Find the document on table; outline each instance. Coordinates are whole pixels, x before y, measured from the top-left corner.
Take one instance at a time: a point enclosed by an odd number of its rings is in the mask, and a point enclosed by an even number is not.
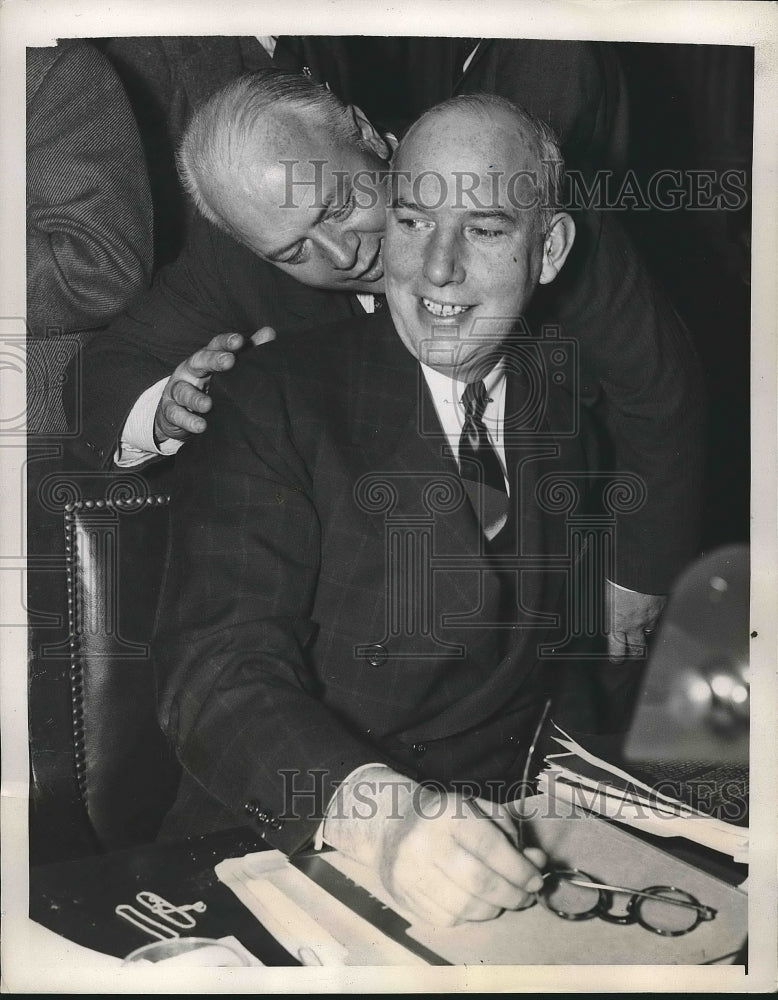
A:
[[[437,929],[417,922],[397,908],[374,873],[334,851],[323,853],[316,859],[337,875],[313,882],[278,852],[264,852],[223,862],[215,868],[220,879],[234,891],[277,939],[305,964],[371,965],[412,964],[435,964],[539,965],[600,964],[696,964],[728,960],[741,948],[747,934],[747,897],[744,893],[635,838],[628,833],[568,805],[562,815],[558,804],[541,795],[528,799],[524,806],[526,842],[544,848],[553,867],[579,867],[597,880],[638,888],[659,885],[675,885],[717,911],[716,917],[682,937],[660,937],[638,925],[620,926],[595,919],[577,922],[564,921],[539,903],[524,911],[507,911],[494,920]],[[381,919],[367,920],[348,907],[355,885],[365,890],[394,918],[404,918],[406,947],[401,933],[391,939],[381,929]]]
[[[539,790],[552,797],[579,805],[605,816],[662,837],[683,837],[728,855],[738,862],[747,862],[749,839],[748,828],[724,821],[707,814],[655,789],[628,772],[592,754],[557,727],[560,736],[553,737],[566,752],[547,755],[545,768],[538,777]]]

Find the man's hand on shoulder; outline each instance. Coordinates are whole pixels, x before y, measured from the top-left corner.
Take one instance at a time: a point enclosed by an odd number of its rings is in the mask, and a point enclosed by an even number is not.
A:
[[[206,430],[207,423],[203,415],[211,410],[212,402],[206,391],[212,374],[230,369],[235,364],[235,354],[245,345],[246,339],[241,333],[218,334],[204,347],[179,364],[167,382],[156,411],[154,423],[154,438],[158,445],[169,439],[183,440],[191,434],[199,434]],[[251,340],[256,346],[276,339],[275,331],[269,327],[264,327],[252,334]]]
[[[645,648],[646,636],[654,630],[667,598],[661,595],[644,594],[621,587],[606,580],[605,591],[608,639],[608,655],[611,662],[619,663],[626,659],[642,655]]]
[[[386,889],[403,909],[436,926],[452,926],[465,921],[490,920],[506,909],[519,909],[527,903],[530,893],[541,889],[540,867],[546,862],[544,853],[533,847],[523,852],[518,849],[515,826],[500,805],[421,785],[385,767],[363,770],[352,788],[347,781],[331,806],[324,827],[324,840],[349,856],[377,870]]]

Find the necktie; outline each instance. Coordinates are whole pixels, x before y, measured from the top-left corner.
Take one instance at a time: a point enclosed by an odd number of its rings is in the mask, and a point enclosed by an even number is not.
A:
[[[386,306],[386,300],[385,295],[381,294],[374,294],[374,312],[379,312],[383,310]]]
[[[483,419],[483,415],[488,398],[483,380],[468,384],[462,396],[462,402],[465,409],[465,418],[460,436],[459,451],[460,475],[487,538],[491,540],[501,529],[507,521],[508,501],[502,468],[498,457],[489,439]]]
[[[505,482],[499,459],[491,444],[483,419],[484,412],[488,398],[483,380],[467,384],[461,400],[465,410],[465,418],[460,437],[459,456],[461,475],[463,479],[485,484],[498,491],[505,492]]]

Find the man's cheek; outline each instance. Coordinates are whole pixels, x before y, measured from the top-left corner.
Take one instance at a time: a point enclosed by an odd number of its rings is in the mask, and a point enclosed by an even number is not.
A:
[[[384,268],[387,279],[392,281],[397,285],[407,284],[413,274],[420,272],[420,265],[416,255],[410,249],[402,254],[393,248],[388,249],[385,242],[384,255]]]

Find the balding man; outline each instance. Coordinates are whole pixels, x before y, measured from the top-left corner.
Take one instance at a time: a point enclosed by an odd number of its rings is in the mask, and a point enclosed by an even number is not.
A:
[[[511,823],[489,804],[514,796],[545,699],[539,649],[553,639],[564,588],[546,558],[566,551],[564,513],[542,501],[541,481],[587,470],[586,434],[571,434],[573,398],[551,380],[533,381],[523,318],[536,286],[554,281],[571,250],[575,227],[569,215],[557,208],[555,179],[541,161],[561,158],[551,133],[527,114],[498,97],[456,98],[422,116],[398,148],[383,255],[388,310],[258,347],[212,383],[213,408],[208,433],[193,439],[177,458],[177,509],[161,603],[154,661],[160,665],[161,720],[185,769],[180,793],[163,829],[166,837],[196,834],[250,820],[274,846],[292,854],[317,836],[375,870],[403,909],[436,924],[489,919],[504,909],[521,907],[541,884],[542,854],[520,850]],[[475,201],[460,196],[462,171],[475,183]],[[281,256],[299,252],[279,231]],[[236,164],[245,153],[238,137],[232,147]],[[406,542],[387,544],[403,524]],[[543,405],[527,408],[532,393]]]

